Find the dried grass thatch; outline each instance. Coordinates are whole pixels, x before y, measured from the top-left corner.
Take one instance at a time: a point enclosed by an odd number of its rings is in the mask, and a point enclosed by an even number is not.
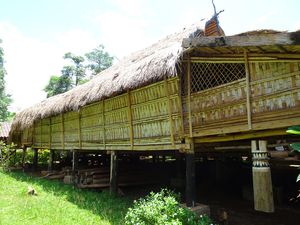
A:
[[[83,106],[124,92],[130,90],[155,82],[162,80],[165,76],[170,77],[176,76],[176,66],[182,54],[182,48],[181,46],[183,38],[187,38],[192,33],[199,32],[198,24],[184,29],[181,32],[170,35],[149,47],[134,53],[126,57],[117,64],[110,67],[85,84],[76,87],[68,92],[55,96],[49,98],[31,107],[24,110],[17,114],[13,122],[11,132],[19,131],[25,128],[33,125],[34,121],[63,113],[69,111],[76,111]]]

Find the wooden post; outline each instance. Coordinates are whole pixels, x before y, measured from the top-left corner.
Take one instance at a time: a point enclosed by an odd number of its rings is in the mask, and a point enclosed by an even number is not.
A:
[[[252,140],[251,144],[252,152],[253,165],[252,169],[253,179],[254,203],[255,210],[270,213],[274,212],[274,206],[273,195],[271,175],[271,171],[269,165],[269,161],[267,149],[267,141],[259,140],[257,145],[257,140]]]
[[[78,155],[77,151],[73,150],[72,153],[72,169],[73,175],[75,172],[78,168]]]
[[[22,161],[22,166],[24,170],[25,159],[26,157],[27,147],[24,146],[23,148]]]
[[[111,151],[111,155],[110,172],[110,193],[115,195],[116,193],[117,195],[117,187],[118,189],[117,185],[118,181],[117,183],[117,170],[118,164],[117,159],[117,155],[115,151]]]
[[[186,198],[186,203],[187,207],[191,207],[195,206],[196,202],[196,192],[195,173],[195,167],[194,154],[195,156],[194,149],[194,144],[193,139],[186,139],[186,143],[189,143],[190,145],[190,149],[186,154]]]
[[[33,171],[37,171],[38,165],[38,150],[39,149],[35,148],[32,150],[34,151],[33,160]]]
[[[48,171],[52,171],[53,169],[54,154],[54,150],[50,149],[50,154],[48,164]]]

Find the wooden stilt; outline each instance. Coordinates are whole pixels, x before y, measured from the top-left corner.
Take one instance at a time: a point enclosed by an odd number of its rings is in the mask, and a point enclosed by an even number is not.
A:
[[[273,195],[271,175],[271,171],[269,165],[269,161],[267,149],[267,141],[261,141],[263,140],[258,141],[258,146],[256,139],[251,142],[252,153],[253,165],[252,169],[253,177],[254,204],[255,210],[270,213],[274,212],[274,206]]]
[[[73,150],[72,153],[72,172],[75,173],[75,172],[78,168],[78,155],[77,151]]]
[[[110,172],[110,193],[116,195],[117,193],[118,186],[117,181],[117,168],[118,164],[117,159],[117,155],[115,151],[111,151],[111,155]]]
[[[37,171],[38,165],[38,150],[39,149],[35,148],[32,150],[34,151],[33,160],[33,171]]]
[[[187,154],[186,152],[186,205],[189,207],[193,207],[196,203],[196,190],[195,177],[195,173],[194,148],[194,144],[193,139],[190,139],[186,141],[188,141],[190,145],[190,150]]]
[[[48,171],[52,171],[53,169],[54,154],[54,150],[50,150],[50,154],[48,164]]]
[[[27,149],[27,147],[23,147],[22,161],[22,166],[24,170],[25,165],[25,161]]]

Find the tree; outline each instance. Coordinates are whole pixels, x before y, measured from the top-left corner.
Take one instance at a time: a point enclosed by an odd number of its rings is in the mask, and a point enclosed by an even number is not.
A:
[[[91,71],[93,75],[95,75],[106,69],[111,66],[113,61],[113,57],[110,56],[109,53],[104,51],[104,46],[102,45],[100,45],[94,49],[90,52],[85,54],[85,56],[89,62],[89,63],[87,66]]]
[[[64,55],[64,59],[70,59],[71,61],[74,65],[68,66],[64,66],[63,71],[68,74],[71,78],[74,78],[75,86],[77,86],[84,78],[86,74],[85,73],[85,68],[83,64],[84,60],[85,60],[84,57],[80,56],[76,56],[76,55],[70,52],[69,52]]]
[[[4,66],[4,53],[2,48],[0,46],[0,121],[5,121],[10,116],[10,112],[8,111],[8,107],[12,101],[11,96],[5,93],[5,76],[6,72]],[[2,41],[0,38],[0,43],[1,45]]]
[[[63,93],[71,89],[72,88],[72,84],[71,79],[67,76],[66,75],[56,76],[54,75],[53,77],[52,75],[47,85],[44,89],[44,90],[47,94],[47,98],[58,94]]]
[[[104,51],[104,45],[100,45],[94,49],[90,52],[85,54],[86,59],[89,63],[88,65],[84,66],[85,59],[84,57],[70,53],[72,52],[65,53],[63,58],[71,61],[71,64],[64,66],[62,70],[60,76],[51,76],[50,80],[44,90],[47,94],[47,98],[67,91],[78,85],[79,85],[88,81],[87,76],[87,70],[93,75],[95,75],[112,65],[113,58],[108,53]]]

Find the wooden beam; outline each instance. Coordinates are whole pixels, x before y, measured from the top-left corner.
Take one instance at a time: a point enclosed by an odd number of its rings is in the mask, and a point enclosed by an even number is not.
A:
[[[221,142],[232,141],[249,139],[260,138],[262,137],[279,136],[287,135],[286,130],[287,129],[278,129],[274,130],[265,130],[253,132],[242,133],[225,135],[221,136],[211,136],[195,138],[194,142],[197,143],[206,143]]]
[[[168,82],[165,76],[164,82],[165,90],[165,94],[167,98],[168,112],[170,132],[170,136],[171,142],[174,147],[175,144],[174,135],[173,126],[173,122],[172,113],[171,102],[169,90],[168,86]]]
[[[182,46],[183,48],[200,47],[221,47],[219,46],[239,47],[264,46],[287,45],[297,45],[300,41],[300,37],[299,32],[289,33],[263,34],[239,36],[227,36],[211,37],[207,37],[187,38],[183,39]]]
[[[248,127],[250,131],[252,128],[252,114],[251,116],[252,111],[250,99],[251,95],[250,79],[251,75],[250,74],[250,69],[248,59],[247,51],[245,49],[244,52],[245,67],[246,77],[246,97],[247,117]]]
[[[117,155],[115,151],[111,151],[110,154],[111,154],[110,167],[110,193],[114,195],[118,194],[117,193],[118,187],[118,183],[117,178],[118,178],[117,174],[118,168],[117,168],[118,166]]]
[[[134,139],[133,122],[132,116],[131,103],[131,97],[129,89],[127,92],[127,98],[128,112],[128,116],[129,130],[130,144],[132,149],[133,149],[134,143]]]
[[[187,75],[188,91],[188,103],[187,101],[189,120],[189,136],[192,137],[193,137],[192,123],[192,119],[191,104],[191,81],[192,83],[191,78],[191,61],[189,60],[187,64]]]

